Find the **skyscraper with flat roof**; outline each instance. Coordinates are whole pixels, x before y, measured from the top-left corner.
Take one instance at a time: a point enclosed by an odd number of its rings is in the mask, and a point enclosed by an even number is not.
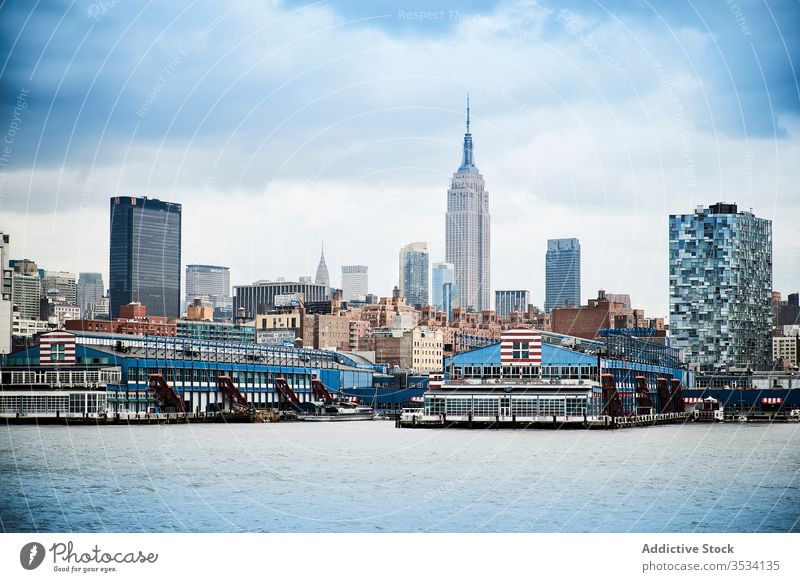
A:
[[[101,273],[94,273],[80,272],[78,278],[76,292],[76,304],[81,310],[82,317],[85,317],[87,312],[94,309],[94,306],[100,302],[105,294],[105,289]]]
[[[547,241],[547,248],[545,264],[546,270],[545,311],[549,314],[553,307],[574,306],[580,306],[581,286],[580,272],[581,268],[580,255],[581,251],[579,241],[576,237],[566,239],[551,239]]]
[[[474,163],[472,137],[470,130],[469,97],[467,103],[466,131],[463,146],[462,163],[452,177],[447,196],[446,231],[446,261],[454,265],[455,282],[460,294],[461,307],[474,312],[490,309],[490,218],[488,196],[483,177]]]
[[[110,201],[110,241],[109,286],[111,318],[119,317],[119,307],[134,301],[146,306],[148,315],[180,317],[181,254],[181,205],[154,199],[130,197],[113,197]]]
[[[364,265],[347,265],[341,267],[341,282],[343,301],[349,301],[365,299],[368,292],[368,267]]]
[[[707,207],[698,207],[694,213],[669,216],[669,255],[670,333],[673,346],[682,349],[687,361],[699,364],[700,369],[709,371],[736,368],[765,369],[770,364],[772,319],[772,225],[770,220],[755,217],[751,212],[740,212],[735,204],[718,203]]]

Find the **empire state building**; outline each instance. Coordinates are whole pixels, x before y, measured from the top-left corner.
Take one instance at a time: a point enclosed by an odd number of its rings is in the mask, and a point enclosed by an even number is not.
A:
[[[473,147],[470,126],[469,98],[467,98],[466,132],[464,138],[462,163],[452,177],[447,196],[446,229],[446,262],[454,264],[454,279],[459,291],[460,307],[477,312],[490,309],[490,219],[488,197],[483,177],[473,162]]]

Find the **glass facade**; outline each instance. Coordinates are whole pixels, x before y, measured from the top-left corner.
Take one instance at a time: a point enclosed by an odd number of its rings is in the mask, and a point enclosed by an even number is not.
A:
[[[448,283],[454,283],[454,268],[453,264],[444,262],[433,263],[431,281],[432,279],[432,304],[438,311],[443,312],[447,311],[445,303],[444,290],[444,285]]]
[[[546,287],[545,310],[548,314],[555,307],[561,307],[567,305],[580,306],[581,281],[580,276],[580,244],[577,238],[548,240],[548,246],[546,254]]]
[[[181,205],[147,198],[115,197],[110,200],[111,235],[110,240],[110,309],[112,318],[118,317],[120,306],[135,301],[146,306],[148,315],[175,317],[180,316],[181,246]]]
[[[772,238],[771,221],[758,218],[748,212],[738,212],[735,205],[719,203],[707,208],[699,208],[694,214],[670,215],[669,226],[670,330],[674,347],[682,349],[687,361],[699,364],[701,370],[714,370],[738,368],[764,369],[769,365],[771,346]]]
[[[412,243],[401,248],[400,253],[400,293],[409,305],[429,305],[429,258],[426,243]]]

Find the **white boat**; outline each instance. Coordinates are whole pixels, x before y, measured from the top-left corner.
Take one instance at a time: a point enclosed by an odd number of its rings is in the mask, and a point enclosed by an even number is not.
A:
[[[347,403],[329,404],[318,401],[309,403],[305,403],[303,407],[307,413],[297,415],[298,420],[314,422],[329,422],[348,421],[373,420],[376,413],[372,407]]]
[[[793,409],[789,414],[787,417],[787,421],[790,422],[800,422],[800,409]]]
[[[724,421],[724,407],[719,400],[712,397],[707,397],[696,404],[694,409],[692,419],[698,422],[720,422]]]

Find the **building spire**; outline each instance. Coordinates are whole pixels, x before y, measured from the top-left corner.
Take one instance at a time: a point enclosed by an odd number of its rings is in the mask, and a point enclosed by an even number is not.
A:
[[[478,174],[479,170],[475,167],[473,159],[473,150],[472,137],[470,131],[470,116],[469,93],[467,97],[466,124],[466,131],[464,139],[462,162],[461,166],[457,170],[458,173],[471,173]]]
[[[330,281],[328,269],[325,261],[324,252],[324,240],[323,238],[321,249],[321,254],[315,278],[315,283],[319,285],[323,285],[330,288]]]
[[[467,104],[466,125],[466,133],[469,134],[470,132],[470,117],[469,96],[469,92],[467,95]]]

